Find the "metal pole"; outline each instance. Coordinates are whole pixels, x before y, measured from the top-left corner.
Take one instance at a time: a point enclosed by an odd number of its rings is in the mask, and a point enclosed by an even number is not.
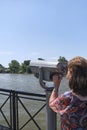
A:
[[[44,74],[42,73],[44,73],[43,68],[39,68],[39,82],[43,89],[44,88],[46,92],[46,102],[47,106],[46,104],[47,112],[47,130],[56,130],[57,126],[57,122],[56,124],[57,120],[56,113],[54,112],[53,111],[49,106],[49,100],[51,93],[53,89],[53,87],[47,87],[43,80],[44,78],[43,79]],[[46,75],[45,74],[45,76],[46,76]]]
[[[17,124],[16,119],[16,99],[15,101],[16,97],[15,91],[12,91],[13,101],[13,130],[17,130],[16,127],[16,122]]]
[[[47,130],[57,130],[57,116],[55,112],[53,112],[53,111],[49,106],[49,98],[52,90],[46,89],[46,95],[47,109]]]

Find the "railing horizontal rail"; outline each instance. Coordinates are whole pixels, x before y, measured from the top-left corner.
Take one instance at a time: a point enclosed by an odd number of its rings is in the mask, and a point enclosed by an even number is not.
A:
[[[46,101],[46,99],[36,98],[32,98],[19,96],[21,98],[32,100],[42,101]]]
[[[34,93],[27,92],[15,90],[12,90],[0,88],[0,91],[5,92],[17,92],[15,93],[24,95],[28,96],[26,95],[31,96],[42,97],[46,97],[46,94],[42,94]]]

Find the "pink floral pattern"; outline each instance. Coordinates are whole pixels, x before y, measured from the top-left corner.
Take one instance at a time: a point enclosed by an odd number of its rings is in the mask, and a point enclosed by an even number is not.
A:
[[[58,111],[59,114],[60,112],[61,122],[61,130],[87,130],[87,101],[83,101],[78,98],[76,98],[78,97],[72,94],[74,93],[70,92],[65,92],[64,94],[59,96],[54,102],[54,106],[55,106],[57,111]]]

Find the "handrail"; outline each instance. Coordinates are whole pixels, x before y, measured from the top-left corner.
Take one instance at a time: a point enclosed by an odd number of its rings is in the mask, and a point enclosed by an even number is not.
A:
[[[42,97],[46,97],[46,94],[41,94],[28,92],[15,90],[11,89],[6,89],[0,88],[0,91],[5,92],[15,92],[19,94],[25,95],[34,96],[38,97],[38,96]]]

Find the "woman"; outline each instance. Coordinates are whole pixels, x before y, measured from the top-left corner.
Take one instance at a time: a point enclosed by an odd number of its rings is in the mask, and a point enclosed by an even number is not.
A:
[[[61,122],[61,130],[87,130],[87,60],[85,58],[77,56],[68,62],[68,67],[67,78],[69,81],[69,85],[70,91],[68,91],[60,95],[58,95],[59,88],[61,80],[61,78],[56,75],[53,76],[54,88],[50,97],[49,104],[50,108],[55,112],[60,114]]]

